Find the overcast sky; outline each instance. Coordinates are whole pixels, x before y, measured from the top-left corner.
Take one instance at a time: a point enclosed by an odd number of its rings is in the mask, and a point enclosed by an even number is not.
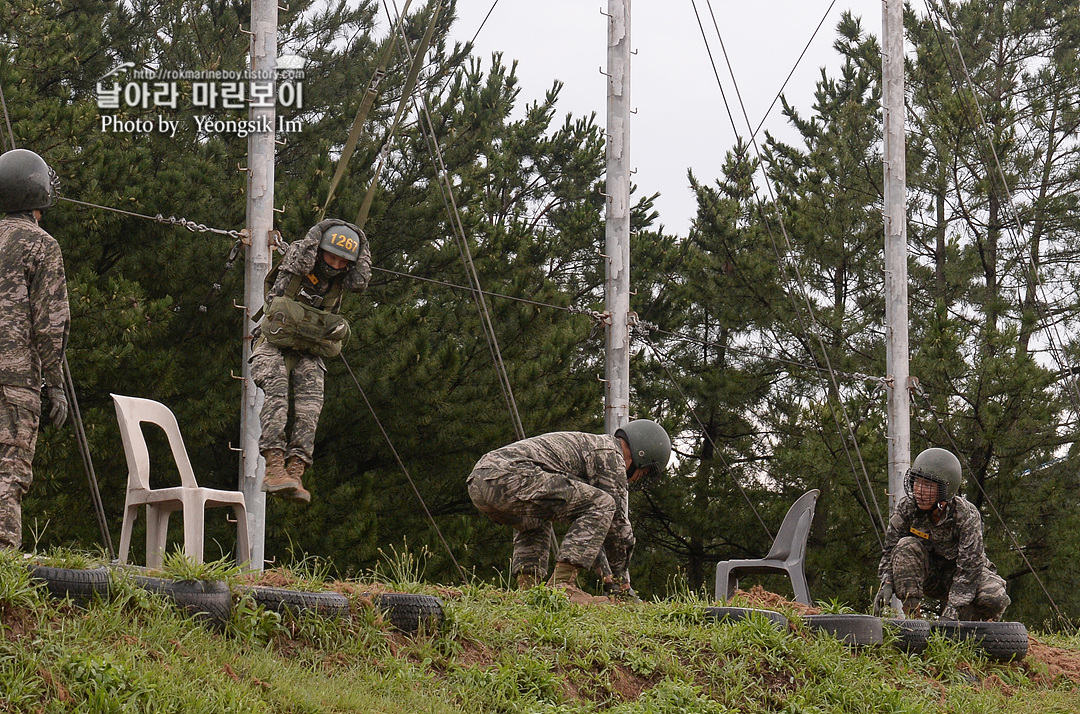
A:
[[[725,153],[734,143],[734,137],[691,0],[637,0],[631,3],[631,42],[637,53],[631,60],[631,99],[636,111],[631,124],[631,160],[640,194],[661,192],[656,206],[667,231],[685,236],[697,208],[686,178],[690,168],[699,180],[711,182],[718,177]],[[498,0],[486,24],[480,27],[494,0],[459,0],[455,39],[468,40],[479,30],[476,54],[486,59],[494,51],[502,51],[506,63],[517,59],[521,106],[541,98],[556,78],[565,84],[557,106],[561,117],[570,112],[579,116],[595,112],[601,127],[605,124],[606,78],[599,72],[606,64],[607,42],[607,0]],[[760,122],[833,0],[712,0],[712,8],[750,119],[755,126]],[[823,65],[835,76],[840,61],[832,46],[841,14],[845,9],[862,18],[864,30],[880,38],[882,0],[837,0],[783,93],[791,104],[809,114],[816,80]],[[747,135],[706,0],[696,1],[739,131]],[[793,141],[795,133],[786,127],[777,104],[764,125],[765,129]]]

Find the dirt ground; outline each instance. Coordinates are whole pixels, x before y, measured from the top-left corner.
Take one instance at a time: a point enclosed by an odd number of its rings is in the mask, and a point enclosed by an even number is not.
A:
[[[1046,664],[1048,671],[1047,676],[1051,683],[1056,681],[1060,678],[1064,677],[1076,684],[1080,684],[1080,652],[1065,649],[1045,644],[1029,635],[1029,648],[1027,658],[1029,662],[1033,660]],[[1041,675],[1036,673],[1036,679],[1040,679]]]
[[[820,614],[821,610],[817,607],[809,606],[787,599],[780,595],[766,590],[761,585],[755,585],[750,591],[735,589],[735,595],[741,598],[754,608],[777,610],[790,610],[802,615]]]

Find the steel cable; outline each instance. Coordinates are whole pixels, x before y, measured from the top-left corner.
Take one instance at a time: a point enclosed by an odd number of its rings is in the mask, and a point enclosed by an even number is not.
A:
[[[463,583],[469,582],[467,576],[454,555],[426,503],[388,434],[378,417],[343,352],[340,357],[348,372],[370,412],[399,466],[405,475],[414,493],[418,499],[428,519],[451,559],[461,578]]]
[[[800,311],[795,303],[795,297],[791,295],[796,316],[804,333],[817,341],[830,375],[830,386],[844,419],[843,425],[835,409],[831,411],[840,435],[841,444],[853,473],[865,508],[874,526],[876,536],[882,545],[881,535],[884,531],[885,523],[859,448],[857,439],[838,385],[829,355],[820,331],[807,329]],[[695,0],[691,0],[700,30],[725,107],[728,117],[737,138],[739,133],[727,99]],[[770,180],[765,173],[765,183],[789,254],[793,254],[794,250]],[[812,321],[817,325],[812,302],[807,288],[797,264],[791,263],[790,268],[794,274],[797,287]],[[755,201],[771,240],[782,269],[785,264],[775,240],[763,200],[755,193]],[[762,155],[755,137],[751,136],[750,145],[754,147],[758,163],[763,166]],[[740,94],[738,98],[748,130],[752,128]],[[713,23],[726,60],[727,54],[713,14]],[[852,442],[859,464],[857,468],[848,445],[848,438]],[[865,493],[860,477],[860,469],[869,489],[869,499]],[[877,514],[876,522],[870,507],[871,501]],[[712,14],[711,0],[707,0],[709,9]],[[843,436],[846,425],[848,437]],[[738,95],[737,81],[735,87]],[[729,73],[731,68],[728,60]]]

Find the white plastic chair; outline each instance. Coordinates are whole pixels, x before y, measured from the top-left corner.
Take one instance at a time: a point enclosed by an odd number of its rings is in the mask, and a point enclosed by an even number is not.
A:
[[[204,512],[207,508],[228,506],[234,509],[237,526],[237,562],[241,564],[250,560],[245,498],[242,492],[220,490],[200,487],[195,478],[175,416],[165,405],[151,400],[112,394],[129,470],[118,559],[121,564],[126,562],[130,544],[132,528],[140,507],[145,505],[147,509],[146,564],[148,568],[160,568],[163,559],[170,515],[177,510],[183,511],[184,525],[184,553],[198,563],[203,563],[204,537]],[[165,432],[181,479],[182,486],[156,489],[150,488],[150,464],[149,453],[141,425],[144,421],[155,424]]]

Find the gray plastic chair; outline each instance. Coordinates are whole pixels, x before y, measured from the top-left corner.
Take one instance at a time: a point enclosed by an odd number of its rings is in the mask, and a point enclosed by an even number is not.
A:
[[[812,605],[804,571],[806,544],[813,518],[816,501],[820,493],[816,488],[802,495],[789,509],[769,552],[763,559],[751,559],[723,561],[717,564],[715,592],[715,599],[725,602],[733,592],[740,574],[786,573],[791,580],[796,600],[804,605]]]

